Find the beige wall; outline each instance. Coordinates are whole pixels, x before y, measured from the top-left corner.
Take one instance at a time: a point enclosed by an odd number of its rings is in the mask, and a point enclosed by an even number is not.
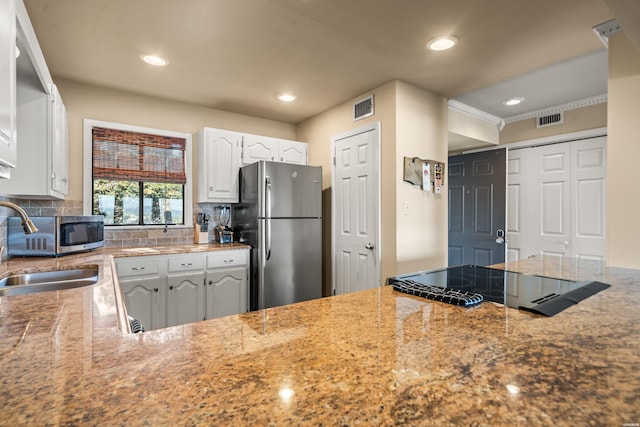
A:
[[[499,138],[501,144],[523,141],[591,129],[607,127],[607,103],[601,103],[590,106],[564,111],[564,117],[563,124],[539,128],[536,127],[536,122],[535,118],[515,122],[508,124],[501,130]]]
[[[609,38],[608,137],[607,162],[607,257],[609,266],[640,268],[640,197],[636,188],[640,180],[640,170],[637,165],[640,158],[640,110],[637,105],[640,98],[640,53],[633,46],[624,33],[619,33]]]
[[[375,116],[356,122],[352,121],[352,104],[363,96],[356,97],[320,115],[298,125],[296,138],[310,143],[310,163],[323,166],[324,208],[324,269],[325,294],[329,291],[331,283],[331,137],[379,120],[381,133],[380,161],[381,167],[381,279],[383,284],[387,277],[403,272],[445,266],[447,261],[447,210],[446,191],[440,196],[426,194],[418,188],[402,181],[403,156],[415,156],[447,162],[447,104],[445,99],[399,81],[393,81],[362,95],[375,94]],[[410,203],[408,216],[402,213],[402,203],[405,199]]]
[[[396,227],[396,252],[397,274],[445,267],[447,263],[448,245],[447,194],[446,187],[441,194],[423,192],[420,187],[403,181],[403,157],[416,157],[448,163],[447,154],[447,100],[403,82],[398,82],[396,98],[396,170],[395,179],[397,199],[394,204],[397,216]],[[408,208],[405,214],[405,203]]]
[[[182,132],[193,134],[205,126],[290,139],[295,139],[295,125],[257,118],[193,105],[133,94],[91,86],[71,81],[55,79],[69,115],[69,200],[82,200],[82,186],[83,118]],[[194,143],[194,169],[197,164],[195,158],[197,151]]]
[[[480,145],[487,145],[487,143],[497,145],[500,137],[496,124],[490,122],[470,115],[452,108],[448,108],[448,132],[467,138],[477,140]]]
[[[380,122],[380,133],[381,145],[380,150],[381,172],[381,206],[395,206],[395,158],[396,82],[390,82],[363,95],[374,94],[375,115],[353,123],[352,116],[352,104],[362,98],[361,96],[352,99],[320,115],[299,124],[297,128],[297,139],[309,143],[309,164],[323,166],[323,270],[324,292],[327,296],[331,288],[331,170],[332,166],[331,145],[331,137],[376,122]],[[381,237],[382,257],[381,261],[382,281],[395,272],[396,249],[395,244],[395,209],[383,209],[381,213]]]

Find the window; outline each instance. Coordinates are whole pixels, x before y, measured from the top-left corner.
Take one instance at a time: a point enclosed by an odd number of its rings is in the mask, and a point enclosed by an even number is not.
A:
[[[85,120],[85,165],[90,164],[89,171],[85,170],[85,188],[89,187],[90,195],[85,193],[85,212],[105,216],[105,225],[120,226],[142,226],[171,224],[190,225],[191,208],[190,191],[187,173],[189,163],[191,136],[173,132]]]

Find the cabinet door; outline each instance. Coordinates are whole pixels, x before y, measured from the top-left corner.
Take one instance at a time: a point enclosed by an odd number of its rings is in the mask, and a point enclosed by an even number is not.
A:
[[[15,54],[16,40],[16,27],[15,0],[1,0],[0,5],[0,118],[0,165],[4,166],[0,175],[7,177],[8,171],[7,166],[15,166],[17,154],[16,147],[16,58]]]
[[[246,312],[248,305],[248,295],[247,270],[244,268],[240,269],[212,271],[207,272],[206,291],[206,317],[209,319]]]
[[[68,194],[68,121],[66,109],[59,94],[57,87],[53,84],[51,97],[52,104],[51,108],[52,126],[51,132],[52,142],[52,190],[60,193],[64,195]]]
[[[198,138],[199,142],[198,153],[199,163],[198,172],[199,176],[198,197],[198,202],[238,202],[238,173],[240,165],[240,136],[233,132],[210,129],[203,129]]]
[[[168,292],[167,301],[167,326],[173,326],[200,321],[205,319],[205,300],[204,271],[175,275],[169,275],[167,279]]]
[[[242,157],[242,164],[245,165],[257,162],[261,160],[270,161],[278,161],[278,140],[274,138],[258,136],[259,135],[244,135],[243,139],[242,148],[243,152]]]
[[[165,289],[161,285],[159,276],[157,276],[146,278],[135,278],[119,280],[124,300],[128,315],[138,319],[146,330],[162,328],[166,326],[165,293]]]
[[[307,163],[307,158],[308,154],[307,152],[308,146],[306,143],[294,141],[286,140],[279,140],[279,156],[278,160],[281,162],[304,165],[308,164]]]

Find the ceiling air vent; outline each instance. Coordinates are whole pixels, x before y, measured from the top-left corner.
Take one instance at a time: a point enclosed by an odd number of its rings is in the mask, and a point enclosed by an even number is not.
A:
[[[536,118],[537,124],[537,128],[540,128],[554,125],[558,125],[563,123],[563,112],[554,113],[542,116],[537,116]]]
[[[373,95],[371,95],[364,99],[357,102],[353,106],[353,121],[356,121],[374,115],[374,106]]]

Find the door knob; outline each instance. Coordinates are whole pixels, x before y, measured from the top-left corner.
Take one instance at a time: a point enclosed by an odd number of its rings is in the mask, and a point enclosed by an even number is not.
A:
[[[504,244],[505,242],[505,233],[503,229],[498,229],[496,233],[496,243],[500,244]]]
[[[374,248],[374,247],[373,243],[370,242],[365,245],[365,249],[369,250],[373,250]]]

